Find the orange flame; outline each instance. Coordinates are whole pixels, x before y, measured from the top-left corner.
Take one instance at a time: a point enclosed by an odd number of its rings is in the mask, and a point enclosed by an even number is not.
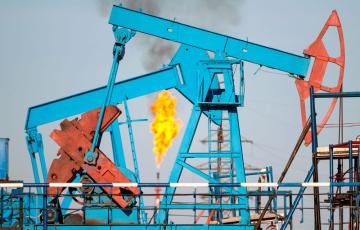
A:
[[[175,108],[176,104],[176,98],[172,96],[169,91],[163,91],[158,94],[157,98],[151,106],[151,111],[155,116],[150,126],[150,130],[154,135],[154,145],[153,152],[155,155],[155,161],[159,169],[162,162],[166,152],[172,144],[173,140],[179,132],[180,126],[180,120],[176,118],[176,112]]]

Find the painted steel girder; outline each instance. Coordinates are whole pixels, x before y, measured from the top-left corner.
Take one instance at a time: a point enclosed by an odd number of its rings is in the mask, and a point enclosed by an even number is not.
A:
[[[47,181],[49,183],[61,183],[73,181],[77,172],[84,170],[96,183],[111,183],[115,182],[122,183],[127,183],[131,182],[102,151],[97,148],[94,151],[99,155],[95,165],[90,165],[84,162],[84,156],[91,147],[93,137],[99,115],[100,109],[96,109],[83,114],[80,120],[76,118],[71,121],[65,119],[60,125],[62,130],[55,130],[51,133],[51,137],[60,147],[59,153],[60,157],[54,160],[49,170]],[[132,198],[140,193],[139,188],[129,187],[101,187],[108,194],[110,194],[114,202],[123,208],[127,207]],[[100,133],[104,132],[110,125],[121,113],[119,109],[115,106],[106,107],[101,127]],[[48,187],[48,194],[54,196],[62,192],[65,188]],[[126,192],[126,199],[121,195]]]
[[[119,6],[113,6],[110,18],[109,23],[113,25],[122,27],[175,42],[188,45],[213,52],[220,52],[227,56],[234,57],[246,61],[297,75],[302,77],[306,76],[310,62],[309,57],[297,55],[250,42],[213,32],[191,26],[174,21],[165,19]]]
[[[106,91],[106,86],[101,87],[70,96],[59,99],[35,106],[29,108],[25,128],[26,130],[45,124],[69,117],[83,113],[102,106]],[[134,98],[152,93],[164,89],[172,88],[179,84],[178,79],[178,74],[175,66],[171,66],[148,74],[115,83],[111,101],[112,104],[120,103],[125,100]]]
[[[163,90],[175,88],[186,98],[192,103],[195,103],[197,99],[197,63],[201,60],[208,60],[209,58],[205,51],[182,44],[173,58],[170,65],[157,71],[115,83],[111,100],[111,104],[115,104],[138,97],[146,95]],[[27,130],[38,126],[83,113],[102,106],[103,100],[106,93],[106,86],[101,87],[70,96],[59,99],[35,106],[29,108],[26,121],[25,128]]]

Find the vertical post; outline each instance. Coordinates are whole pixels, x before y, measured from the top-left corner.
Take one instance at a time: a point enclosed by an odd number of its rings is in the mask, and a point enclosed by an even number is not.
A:
[[[289,212],[290,212],[292,205],[293,201],[292,200],[292,192],[290,191],[289,201],[290,205],[290,209]],[[293,224],[292,217],[291,217],[289,222],[290,224],[290,230],[293,230]]]
[[[190,149],[191,144],[194,137],[197,126],[200,119],[201,113],[201,109],[195,105],[193,109],[186,128],[185,133],[183,138],[173,167],[171,171],[168,183],[176,183],[179,181],[183,168],[183,166],[177,162],[185,162],[186,158],[182,157],[182,153],[188,153]],[[167,216],[168,212],[167,209],[167,205],[171,203],[173,199],[173,195],[176,189],[173,187],[166,187],[165,192],[160,204],[159,210],[156,217],[156,223],[161,224],[165,224],[167,221]]]
[[[267,180],[272,183],[273,182],[274,182],[272,167],[273,166],[267,166],[266,169]],[[277,200],[276,196],[274,196],[272,204],[270,204],[270,210],[274,209],[272,208],[274,207],[275,209],[275,203],[277,202],[276,198]],[[271,190],[274,194],[277,189],[274,187],[272,188],[268,187],[268,191],[270,192]]]
[[[349,179],[350,183],[353,183],[353,171],[354,173],[353,166],[353,154],[352,149],[353,145],[351,139],[348,144],[349,146]],[[354,217],[353,201],[353,194],[354,188],[352,184],[349,189],[350,191],[350,205],[349,214],[350,230],[353,230],[353,221]]]
[[[312,162],[314,166],[314,169],[313,182],[318,182],[318,171],[317,150],[318,145],[317,136],[317,132],[316,111],[315,106],[314,89],[312,85],[310,88],[310,100],[311,121],[311,126],[312,148]],[[320,207],[319,188],[318,187],[314,187],[313,189],[314,193],[314,210],[315,224],[315,228],[321,230],[321,226]]]
[[[330,230],[334,229],[334,218],[333,201],[333,195],[334,191],[333,184],[333,145],[329,145],[330,161],[330,168],[329,166],[330,172],[330,192],[329,196],[330,208]]]
[[[23,207],[24,202],[23,201],[23,190],[22,190],[20,195],[19,204],[19,225],[20,229],[23,229],[24,212]]]
[[[28,209],[28,216],[29,214],[28,220],[30,221],[31,218],[30,217],[32,213],[31,206],[31,195],[30,197],[31,191],[31,187],[29,187],[28,190],[28,203],[27,201]],[[36,214],[36,211],[35,212]]]
[[[197,203],[196,196],[196,187],[193,192],[194,204],[194,210],[193,208],[194,214],[194,222],[192,223],[196,224],[196,207]]]
[[[238,117],[237,107],[229,109],[228,113],[229,115],[230,129],[231,147],[231,151],[234,153],[239,154],[240,157],[234,158],[235,163],[236,175],[236,183],[246,182],[244,162],[241,141],[240,129]],[[249,208],[247,192],[246,188],[240,187],[237,192],[240,196],[238,198],[238,202],[242,207],[240,210],[241,220],[240,225],[247,225],[251,222]]]
[[[315,187],[313,188],[314,196],[314,209],[315,225],[315,229],[320,230],[321,230],[321,216],[319,191],[319,187]],[[317,152],[313,153],[312,162],[314,166],[314,169],[313,182],[318,182],[318,165]]]
[[[295,199],[291,209],[290,208],[289,214],[284,221],[284,222],[280,229],[283,230],[284,230],[287,228],[287,224],[288,226],[290,220],[292,220],[292,217],[299,203],[302,199],[303,198],[303,194],[305,191],[306,187],[301,187]],[[314,170],[314,167],[313,164],[308,172],[307,176],[305,177],[304,182],[309,182],[313,174]]]
[[[47,230],[48,215],[47,210],[47,185],[45,184],[43,188],[43,229],[46,230]]]
[[[126,116],[126,121],[128,129],[128,134],[129,134],[131,150],[133,163],[134,171],[136,178],[136,182],[139,183],[140,183],[140,173],[138,167],[138,162],[136,152],[135,141],[133,135],[132,121],[131,118],[129,109],[127,104],[127,100],[124,100],[124,105]],[[143,196],[139,195],[139,206],[141,215],[141,219],[143,224],[146,224],[147,220],[147,216],[144,206]]]
[[[352,146],[352,142],[350,139],[348,146],[349,144],[349,179],[350,183],[354,182],[353,179],[353,171],[354,173],[353,166],[353,155],[352,148],[353,144]],[[353,186],[350,186],[350,190],[352,193],[353,189]]]
[[[318,145],[317,134],[317,130],[316,113],[315,106],[314,89],[312,85],[310,88],[310,102],[311,120],[311,128],[312,146],[312,151],[314,154],[317,150]]]
[[[357,186],[356,199],[356,230],[359,230],[360,219],[359,202],[360,195],[359,194],[359,186]],[[359,182],[360,177],[360,173],[359,169],[360,165],[360,145],[358,145],[357,163],[357,182]]]
[[[1,188],[0,191],[0,209],[1,213],[0,218],[0,226],[2,229],[3,223],[3,219],[4,221],[3,216],[3,188]]]
[[[283,196],[283,200],[284,210],[284,216],[288,215],[287,214],[287,196],[286,192]]]
[[[119,123],[117,119],[111,124],[110,129],[111,141],[112,145],[114,161],[116,167],[119,168],[126,168],[126,164],[123,147],[122,142],[122,140],[119,127]]]

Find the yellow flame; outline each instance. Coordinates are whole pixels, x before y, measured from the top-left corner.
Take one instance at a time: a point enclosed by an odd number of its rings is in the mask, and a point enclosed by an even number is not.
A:
[[[154,142],[153,152],[155,155],[155,161],[159,169],[162,162],[166,152],[172,144],[173,140],[179,132],[180,126],[180,120],[176,118],[176,112],[175,108],[176,104],[176,98],[172,96],[169,91],[163,91],[158,94],[157,98],[151,106],[151,111],[155,116],[150,126],[150,130],[154,135]]]

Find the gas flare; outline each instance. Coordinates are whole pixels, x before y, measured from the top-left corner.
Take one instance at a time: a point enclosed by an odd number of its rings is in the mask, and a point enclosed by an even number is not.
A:
[[[157,98],[151,106],[151,111],[154,115],[154,119],[151,124],[150,127],[151,132],[154,134],[154,142],[153,152],[155,155],[155,160],[158,168],[160,168],[164,156],[166,152],[171,145],[174,139],[178,133],[180,128],[180,120],[176,118],[176,112],[175,108],[176,104],[176,98],[172,96],[169,91],[163,91],[158,94]]]

